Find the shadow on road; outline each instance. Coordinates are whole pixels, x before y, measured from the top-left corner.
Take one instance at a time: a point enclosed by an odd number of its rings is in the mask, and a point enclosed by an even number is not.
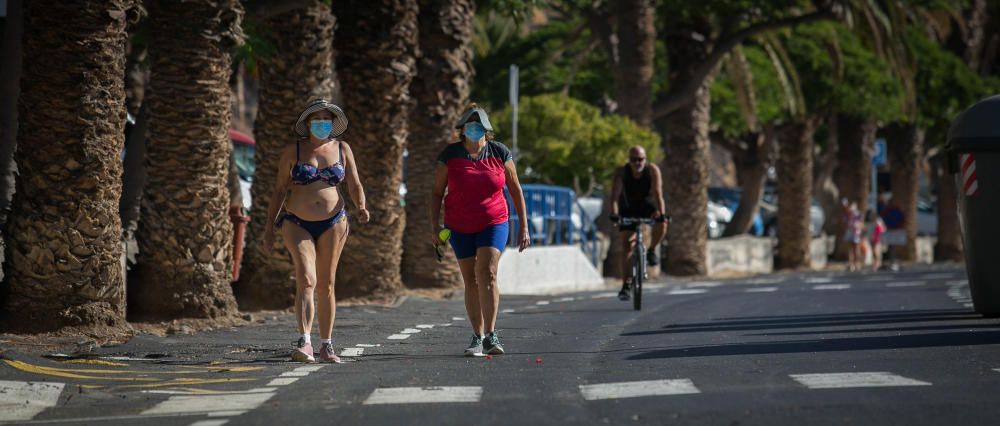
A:
[[[969,310],[925,310],[921,311],[885,312],[846,314],[788,316],[762,317],[768,319],[755,319],[760,317],[746,320],[735,318],[731,320],[723,320],[711,322],[676,324],[669,324],[658,330],[639,331],[621,334],[625,336],[639,336],[663,334],[726,331],[746,331],[846,326],[857,326],[917,322],[945,321],[982,319],[982,317]]]

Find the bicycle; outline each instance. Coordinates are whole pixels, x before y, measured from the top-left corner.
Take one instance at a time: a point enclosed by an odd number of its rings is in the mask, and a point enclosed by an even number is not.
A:
[[[641,229],[641,225],[653,225],[657,223],[657,220],[652,218],[630,217],[620,217],[618,223],[623,226],[637,225],[636,234],[637,239],[633,249],[632,280],[631,287],[633,304],[634,310],[641,310],[642,283],[647,278],[646,249],[643,240],[643,234]]]

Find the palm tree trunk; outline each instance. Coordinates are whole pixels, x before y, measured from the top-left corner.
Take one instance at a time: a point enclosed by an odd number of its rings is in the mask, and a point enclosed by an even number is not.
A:
[[[20,109],[19,146],[15,159],[19,167],[18,189],[6,227],[8,261],[0,323],[7,331],[36,332],[71,327],[84,334],[104,336],[125,332],[125,290],[122,261],[121,225],[118,213],[122,168],[120,160],[126,118],[124,83],[127,16],[137,2],[126,0],[82,1],[38,1],[31,2],[24,10],[24,49]]]
[[[428,203],[433,182],[437,154],[448,144],[457,140],[454,124],[466,106],[474,73],[470,43],[472,37],[476,2],[469,0],[453,0],[443,1],[421,0],[420,5],[419,24],[421,57],[417,64],[417,75],[410,88],[417,105],[411,113],[410,124],[412,135],[408,143],[408,154],[405,179],[407,188],[406,203],[406,223],[402,263],[403,279],[409,288],[456,287],[461,285],[461,275],[452,251],[448,251],[448,259],[439,263],[432,261],[435,257],[434,250],[427,240],[431,227],[428,211]]]
[[[652,128],[652,82],[656,33],[655,22],[655,0],[623,0],[616,2],[619,28],[618,33],[619,45],[628,47],[619,50],[619,62],[615,68],[616,98],[620,113],[629,117],[642,127]]]
[[[275,187],[278,162],[282,149],[297,138],[291,130],[297,115],[311,98],[329,98],[333,68],[332,59],[334,19],[329,7],[320,0],[316,0],[307,8],[298,9],[268,18],[261,23],[260,31],[275,44],[274,54],[258,58],[259,82],[259,103],[254,127],[256,144],[254,181],[250,191],[253,205],[241,278],[235,289],[241,309],[281,309],[292,306],[295,289],[292,259],[279,238],[270,256],[265,253],[263,245],[263,233],[268,220],[268,204]],[[352,126],[356,117],[349,116]]]
[[[663,163],[664,185],[668,208],[673,220],[668,229],[667,272],[674,275],[702,275],[707,273],[707,190],[709,179],[708,163],[710,143],[709,134],[711,97],[709,89],[714,79],[714,72],[704,80],[693,101],[669,114],[665,122],[667,133],[662,136],[665,158]],[[670,47],[668,61],[672,64],[680,64],[670,77],[671,86],[693,78],[694,68],[707,57],[708,45],[689,37],[687,31],[677,31],[683,36],[669,37],[667,41]],[[697,21],[701,30],[708,23]],[[688,28],[689,31],[699,32],[697,28]]]
[[[228,215],[229,200],[228,175],[232,147],[228,134],[231,118],[231,91],[228,83],[231,70],[231,52],[244,40],[240,24],[244,12],[238,0],[203,0],[180,2],[169,0],[156,0],[149,3],[151,34],[149,53],[151,66],[150,91],[146,99],[150,114],[147,165],[147,183],[142,201],[141,218],[137,236],[139,244],[137,280],[129,283],[129,316],[141,319],[168,319],[182,317],[215,318],[237,314],[237,308],[230,284],[232,255],[231,246],[233,228]]]
[[[944,163],[948,159],[942,154],[932,158],[932,165],[937,181],[938,216],[937,233],[937,240],[934,257],[936,261],[948,261],[961,262],[964,258],[964,249],[959,221],[958,208],[958,192],[954,174],[949,173],[948,169]]]
[[[416,54],[418,37],[416,0],[335,1],[334,10],[339,22],[337,33],[337,64],[346,111],[351,117],[352,127],[346,138],[352,143],[360,177],[365,189],[371,220],[366,226],[355,224],[344,251],[342,263],[351,267],[338,269],[339,294],[348,297],[387,297],[397,294],[402,287],[400,272],[405,215],[399,192],[402,176],[402,156],[409,134],[407,123],[412,102],[409,92],[410,84],[416,72]]]
[[[874,140],[877,129],[877,124],[874,120],[841,115],[838,119],[838,164],[834,178],[839,190],[841,197],[857,203],[861,211],[865,211],[869,203],[868,199],[870,190],[871,163],[870,159],[874,149]],[[837,241],[834,254],[834,258],[842,261],[847,259],[847,244],[843,240],[846,224],[842,217],[842,213],[837,213],[838,227],[836,235]]]
[[[0,226],[5,223],[15,188],[15,175],[16,165],[14,161],[14,153],[17,141],[18,125],[18,101],[19,85],[22,61],[23,5],[23,0],[8,0],[6,16],[2,34],[2,44],[0,52]]]
[[[723,234],[725,237],[745,234],[749,231],[759,207],[763,194],[764,185],[769,167],[773,164],[772,155],[774,144],[772,136],[758,132],[746,134],[745,147],[735,146],[730,150],[735,166],[738,183],[742,190],[740,197],[739,204]]]
[[[894,204],[903,210],[905,220],[904,225],[907,237],[906,245],[899,247],[896,253],[898,259],[902,261],[915,261],[917,257],[916,241],[917,233],[917,208],[920,166],[923,158],[924,136],[924,130],[911,123],[897,123],[886,127],[886,133],[888,156],[891,172],[891,185]]]
[[[801,121],[781,126],[778,130],[780,152],[777,165],[778,183],[778,244],[776,260],[776,267],[784,269],[808,269],[811,263],[810,248],[811,243],[810,218],[813,172],[812,167],[813,135],[815,131],[815,119],[808,118]]]
[[[831,114],[826,117],[825,129],[826,133],[825,144],[820,152],[814,152],[813,167],[814,171],[813,186],[813,195],[820,205],[824,213],[823,231],[828,235],[837,235],[838,230],[843,229],[841,224],[842,216],[839,198],[840,192],[834,181],[834,173],[838,164],[838,123],[836,114]]]

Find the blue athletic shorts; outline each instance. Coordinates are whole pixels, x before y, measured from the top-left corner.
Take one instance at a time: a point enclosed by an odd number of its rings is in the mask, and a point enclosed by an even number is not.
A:
[[[509,234],[509,226],[507,222],[495,225],[491,225],[479,232],[469,234],[452,231],[450,243],[456,255],[457,259],[464,259],[474,257],[478,248],[485,247],[494,247],[502,253],[508,240]]]

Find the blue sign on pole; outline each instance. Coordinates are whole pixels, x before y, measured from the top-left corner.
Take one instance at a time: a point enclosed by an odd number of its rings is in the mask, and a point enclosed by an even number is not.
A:
[[[872,165],[877,167],[878,166],[882,166],[886,164],[886,141],[880,138],[875,141],[875,151],[872,158]]]

